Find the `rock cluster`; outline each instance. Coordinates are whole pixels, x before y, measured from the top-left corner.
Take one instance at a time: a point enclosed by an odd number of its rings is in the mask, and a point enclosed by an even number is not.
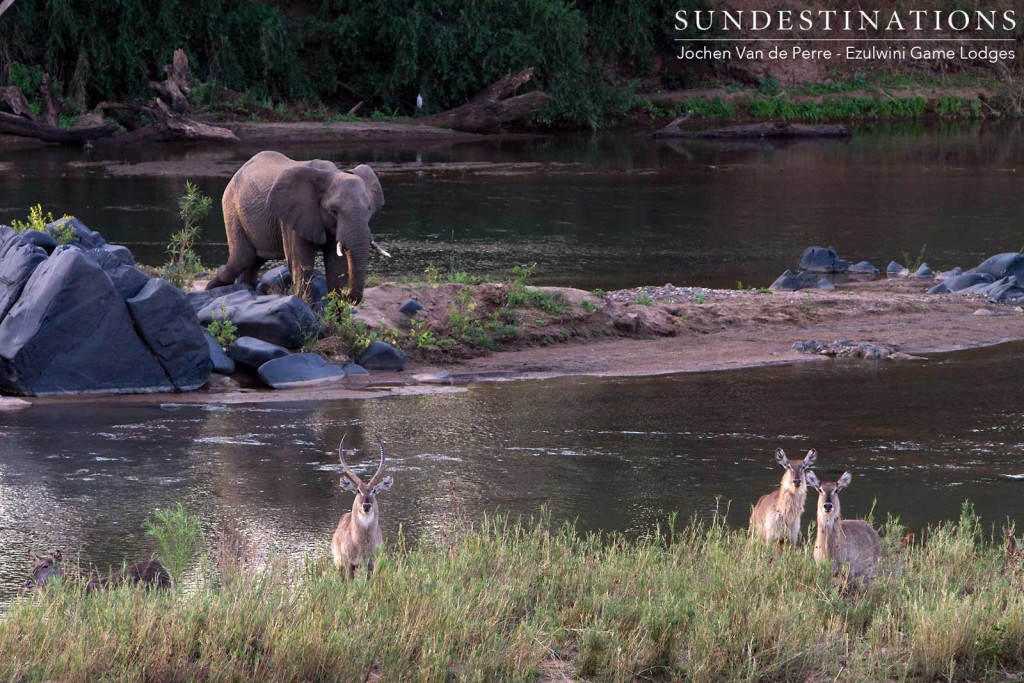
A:
[[[855,343],[849,340],[844,339],[828,343],[818,340],[797,341],[792,346],[793,350],[802,353],[822,355],[832,357],[849,357],[870,360],[924,360],[924,358],[899,351],[897,347],[886,344],[870,342]]]
[[[941,282],[928,291],[932,294],[955,293],[983,296],[988,303],[1016,305],[1024,304],[1024,253],[1007,252],[990,257],[974,268],[962,272],[959,268],[937,275]]]
[[[125,247],[107,244],[101,235],[74,218],[48,225],[45,230],[19,233],[7,226],[0,226],[0,393],[31,396],[71,395],[97,393],[146,393],[196,390],[208,381],[212,367],[209,349],[197,318],[184,293],[161,279],[152,279],[135,267],[132,255]]]

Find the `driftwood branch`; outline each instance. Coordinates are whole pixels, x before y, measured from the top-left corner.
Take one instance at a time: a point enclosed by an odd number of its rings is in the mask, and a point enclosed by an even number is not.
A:
[[[733,126],[725,128],[689,131],[683,131],[676,127],[670,131],[671,124],[655,133],[655,137],[676,138],[721,139],[782,138],[835,138],[850,137],[852,133],[849,127],[841,125],[809,125],[780,122],[763,123]]]
[[[191,79],[188,58],[184,51],[179,48],[174,51],[171,64],[164,66],[165,81],[151,81],[148,86],[158,93],[159,97],[170,103],[170,108],[179,114],[186,113],[192,110],[191,97]]]
[[[28,101],[24,94],[18,86],[12,85],[10,86],[0,87],[0,102],[5,102],[14,115],[24,117],[30,120],[32,119]]]
[[[460,106],[441,113],[417,119],[418,123],[465,132],[482,133],[501,132],[503,124],[523,118],[550,105],[550,98],[542,91],[534,91],[517,96],[509,97],[532,78],[533,67],[520,72],[506,77],[492,84],[466,103]]]
[[[87,141],[114,135],[119,129],[116,123],[108,123],[101,126],[67,130],[43,123],[35,122],[25,118],[11,114],[0,112],[0,133],[35,138],[45,142],[55,142],[63,144],[81,144]]]

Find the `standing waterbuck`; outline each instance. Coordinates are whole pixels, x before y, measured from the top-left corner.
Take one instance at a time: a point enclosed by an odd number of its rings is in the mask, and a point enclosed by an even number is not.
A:
[[[879,534],[867,522],[860,520],[842,520],[838,492],[850,485],[853,476],[846,471],[837,482],[820,482],[812,472],[807,474],[807,483],[818,489],[819,495],[817,510],[817,533],[813,554],[817,562],[831,561],[834,573],[840,573],[843,563],[848,563],[847,582],[857,579],[871,580],[874,576],[881,551]]]
[[[84,587],[86,592],[110,588],[115,588],[126,584],[143,586],[149,588],[173,588],[173,581],[167,569],[157,561],[152,560],[135,563],[105,576],[94,576],[85,582]],[[49,580],[56,577],[65,577],[61,550],[56,550],[51,553],[30,553],[34,563],[31,577],[24,584],[24,589],[34,589],[40,592],[45,592]]]
[[[384,447],[380,437],[376,436],[380,449],[380,462],[376,472],[367,484],[345,463],[343,446],[345,439],[343,435],[339,448],[339,457],[343,470],[340,482],[341,488],[356,494],[351,511],[342,516],[332,538],[331,550],[334,563],[348,579],[354,578],[356,568],[365,563],[368,577],[372,575],[374,568],[373,554],[382,539],[379,523],[378,507],[376,503],[377,494],[389,490],[393,484],[392,476],[381,478],[385,462]]]
[[[802,461],[789,461],[784,451],[779,447],[775,452],[776,462],[785,469],[779,490],[762,496],[752,510],[749,525],[751,535],[761,539],[768,544],[788,541],[796,545],[800,529],[800,519],[804,509],[806,498],[806,486],[804,482],[815,462],[817,455],[816,449],[809,450]]]

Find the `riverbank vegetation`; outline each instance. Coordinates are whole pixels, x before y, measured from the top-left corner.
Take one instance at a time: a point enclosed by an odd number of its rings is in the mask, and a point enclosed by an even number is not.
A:
[[[572,524],[554,528],[546,516],[520,522],[488,517],[471,526],[457,515],[457,505],[432,536],[386,539],[373,579],[344,583],[324,554],[295,559],[259,554],[236,536],[221,534],[174,593],[120,590],[83,596],[62,585],[46,596],[18,598],[0,624],[0,676],[7,680],[182,679],[339,680],[531,680],[546,676],[600,680],[976,680],[1012,678],[1024,670],[1024,567],[1010,528],[1006,542],[983,529],[968,505],[958,521],[933,527],[914,540],[892,520],[884,527],[882,576],[866,588],[848,587],[812,561],[810,543],[780,551],[760,545],[720,517],[676,529],[673,520],[638,539],[580,533]]]

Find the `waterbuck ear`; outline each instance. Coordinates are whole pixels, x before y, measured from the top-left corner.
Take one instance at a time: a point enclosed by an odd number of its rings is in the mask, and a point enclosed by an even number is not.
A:
[[[389,475],[373,488],[372,492],[374,495],[388,490],[392,487],[393,483],[393,478]]]
[[[843,489],[849,486],[852,480],[852,476],[850,472],[845,472],[840,478],[837,483],[837,490]]]
[[[804,473],[804,477],[808,485],[815,488],[820,488],[820,482],[816,476],[812,471],[807,471]]]
[[[340,479],[339,485],[343,489],[350,492],[358,494],[359,491],[357,486],[346,476],[343,475]]]
[[[808,470],[813,467],[816,460],[817,455],[817,451],[814,449],[810,449],[807,453],[803,461],[803,465],[802,466],[804,470]]]
[[[55,549],[53,556],[54,560],[58,561],[62,561],[62,555],[61,550],[57,549],[56,551]]]
[[[779,465],[785,468],[789,468],[790,464],[787,457],[785,453],[782,448],[777,448],[775,452],[775,458]]]

